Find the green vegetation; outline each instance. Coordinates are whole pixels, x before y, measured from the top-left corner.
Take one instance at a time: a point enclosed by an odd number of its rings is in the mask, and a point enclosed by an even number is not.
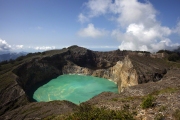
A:
[[[170,61],[174,61],[175,62],[180,60],[180,56],[176,53],[173,53],[169,55],[168,60]]]
[[[136,99],[141,99],[141,98],[137,96],[132,96],[134,97],[129,97],[123,98],[122,97],[121,102],[128,102],[132,101]]]
[[[141,105],[142,108],[144,109],[148,108],[153,107],[153,102],[155,98],[151,95],[147,95],[149,96],[145,97]]]
[[[153,95],[157,95],[167,93],[173,93],[177,91],[179,89],[175,88],[171,88],[169,87],[167,88],[153,92],[153,93],[150,94]]]
[[[112,101],[118,101],[118,98],[112,98]]]
[[[59,115],[55,116],[57,115],[52,115],[50,116],[49,116],[45,118],[42,119],[45,120],[61,120],[62,118],[62,120],[66,118],[62,115],[63,116]]]
[[[170,51],[168,50],[160,50],[156,53],[166,53],[168,56],[165,58],[169,61],[178,62],[180,61],[180,54],[179,50]],[[180,48],[179,47],[179,49],[180,49]]]
[[[176,120],[180,120],[180,110],[178,109],[174,112],[173,116],[175,119]]]
[[[111,110],[103,108],[97,108],[92,106],[88,104],[81,104],[77,110],[78,111],[74,113],[66,118],[66,120],[96,120],[94,119],[99,120],[103,120],[107,119],[109,120],[113,119],[124,120],[134,120],[134,119],[131,113],[126,109],[119,111]]]
[[[45,118],[43,119],[46,120],[61,120],[59,119],[68,120],[134,120],[133,115],[137,114],[136,112],[130,113],[129,108],[129,106],[127,105],[125,105],[123,110],[119,110],[115,111],[115,110],[106,109],[105,107],[101,108],[98,108],[86,103],[83,104],[82,104],[76,109],[74,110],[77,111],[72,114],[68,115],[52,115]]]
[[[175,88],[169,88],[168,86],[168,88],[160,90],[159,93],[159,94],[168,93],[173,93],[177,91],[179,89]]]
[[[167,106],[162,106],[159,108],[159,112],[162,112],[166,110],[167,108]]]
[[[176,88],[171,88],[170,87],[160,90],[154,92],[150,94],[144,98],[142,103],[141,106],[143,109],[149,108],[154,106],[153,102],[155,101],[155,97],[152,97],[160,94],[161,94],[175,93],[175,92],[180,89]],[[167,106],[162,106],[159,108],[159,112],[162,112],[166,110],[167,108]]]
[[[174,51],[164,50],[160,50],[156,53],[163,53],[172,54],[173,52]]]
[[[160,113],[156,115],[154,119],[155,120],[164,120],[166,118],[161,114]]]

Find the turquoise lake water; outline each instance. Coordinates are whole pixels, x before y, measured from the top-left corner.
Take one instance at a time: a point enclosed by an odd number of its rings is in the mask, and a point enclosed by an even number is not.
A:
[[[106,79],[96,77],[80,75],[62,75],[54,79],[40,87],[34,92],[33,97],[36,101],[40,102],[41,101],[63,100],[67,100],[72,102],[76,104],[87,101],[88,100],[96,95],[100,94],[101,92],[108,91],[118,93],[118,89],[116,84]]]

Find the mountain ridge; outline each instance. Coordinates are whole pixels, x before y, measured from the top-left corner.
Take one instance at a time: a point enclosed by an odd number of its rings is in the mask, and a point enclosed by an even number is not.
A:
[[[76,46],[73,46],[59,50],[55,50],[38,53],[28,54],[13,62],[1,66],[3,68],[0,72],[1,76],[0,77],[1,84],[0,89],[0,113],[2,116],[2,118],[8,117],[8,113],[25,105],[32,104],[32,97],[33,91],[39,87],[53,78],[63,74],[72,74],[70,73],[79,74],[90,75],[109,79],[113,80],[117,84],[120,94],[127,91],[131,87],[146,83],[160,81],[163,77],[169,70],[170,66],[168,62],[163,59],[157,58],[153,58],[149,56],[145,55],[139,55],[135,52],[122,51],[118,50],[107,52],[100,52],[88,50],[88,49]],[[41,103],[34,103],[34,105],[39,104]]]

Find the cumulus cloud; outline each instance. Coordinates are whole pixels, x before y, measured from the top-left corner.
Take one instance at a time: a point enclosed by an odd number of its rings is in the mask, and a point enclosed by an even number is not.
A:
[[[174,32],[179,34],[180,36],[180,20],[177,24],[176,28],[175,28]]]
[[[155,18],[158,14],[157,10],[155,9],[151,3],[147,1],[144,3],[142,3],[137,0],[89,0],[85,5],[88,10],[85,14],[84,12],[84,18],[91,19],[95,17],[96,17],[107,14],[111,16],[113,19],[113,21],[117,23],[117,28],[113,29],[111,35],[111,36],[121,42],[119,47],[122,51],[123,49],[130,50],[141,50],[145,51],[147,50],[152,52],[161,49],[172,48],[177,47],[178,44],[173,44],[169,38],[170,35],[175,32],[180,34],[180,21],[177,26],[177,27],[174,31],[170,28],[166,26],[162,26],[160,22]],[[82,32],[83,34],[88,33],[86,32]]]
[[[156,51],[160,49],[175,47],[178,45],[174,45],[171,43],[170,39],[166,38],[171,34],[171,30],[167,27],[163,27],[158,25],[156,27],[156,25],[149,28],[147,28],[142,24],[131,24],[127,27],[126,32],[122,33],[121,31],[117,29],[112,31],[112,33],[111,35],[121,42],[121,45],[118,47],[122,50],[132,50],[149,51]]]
[[[111,0],[90,0],[85,4],[87,7],[88,8],[91,10],[89,14],[88,15],[89,18],[97,16],[102,14],[106,14],[110,4],[111,4]]]
[[[78,33],[79,36],[84,37],[89,37],[96,38],[101,37],[109,33],[105,30],[96,28],[95,28],[93,24],[92,23],[88,24],[89,25],[85,28],[81,29]]]
[[[83,15],[83,18],[89,19],[95,17],[97,17],[101,15],[110,14],[115,18],[114,20],[123,26],[128,25],[132,23],[139,23],[141,22],[148,23],[147,26],[155,23],[156,21],[156,17],[157,11],[155,10],[150,2],[142,3],[141,3],[136,0],[114,0],[114,3],[113,0],[90,0],[84,5],[90,10],[85,14],[80,13],[78,18],[80,22]],[[149,21],[150,19],[151,21],[151,22]]]
[[[114,3],[110,5],[110,11],[112,11],[112,13],[118,14],[117,21],[117,22],[123,26],[130,25],[128,24],[135,23],[142,23],[142,22],[147,24],[147,26],[153,24],[156,22],[156,18],[155,20],[156,14],[157,12],[156,11],[153,7],[149,2],[145,3],[141,3],[136,0],[115,0],[115,2]]]
[[[0,51],[7,51],[11,50],[11,45],[9,45],[4,39],[3,41],[0,37]]]

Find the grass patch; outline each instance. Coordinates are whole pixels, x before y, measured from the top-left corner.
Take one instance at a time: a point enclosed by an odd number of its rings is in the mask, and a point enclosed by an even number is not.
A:
[[[102,108],[97,108],[92,106],[88,104],[81,104],[77,110],[78,111],[74,113],[66,118],[66,120],[95,120],[95,119],[99,120],[103,120],[107,119],[109,120],[113,119],[124,120],[134,120],[133,116],[127,109],[116,111],[108,109]]]
[[[176,120],[180,120],[180,110],[178,109],[174,112],[173,116],[175,119]]]
[[[177,91],[177,89],[175,88],[165,88],[167,89],[160,90],[158,94],[169,93],[173,93]]]
[[[141,97],[137,96],[132,96],[134,97],[129,97],[123,98],[122,97],[121,102],[130,102],[136,99],[141,99]]]
[[[114,101],[118,101],[118,98],[113,98],[110,100]]]
[[[0,75],[0,84],[1,82],[0,87],[0,91],[4,90],[9,86],[13,84],[14,84],[15,76],[10,72],[8,72],[2,75]]]
[[[165,117],[161,114],[160,113],[156,115],[154,119],[155,120],[165,120]]]
[[[153,107],[153,103],[155,99],[152,95],[148,95],[147,98],[146,96],[142,102],[141,107],[144,109],[148,108]]]
[[[167,106],[161,106],[158,111],[161,112],[165,111],[167,108]]]
[[[174,93],[178,90],[180,89],[175,88],[171,88],[169,87],[167,88],[153,92],[153,93],[150,94],[153,95],[157,95],[167,93]]]

